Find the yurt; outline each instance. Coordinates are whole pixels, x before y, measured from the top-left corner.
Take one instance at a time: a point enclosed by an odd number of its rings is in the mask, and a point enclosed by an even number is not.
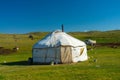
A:
[[[77,39],[71,36],[66,33],[59,30],[57,30],[49,34],[39,41],[33,45],[32,53],[32,57],[33,63],[52,63],[50,62],[59,63],[70,63],[75,62],[84,61],[88,59],[87,54],[86,44],[84,42]]]

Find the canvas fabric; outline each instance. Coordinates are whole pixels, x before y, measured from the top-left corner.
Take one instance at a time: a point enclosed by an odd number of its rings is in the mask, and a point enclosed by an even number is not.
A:
[[[61,63],[71,63],[72,61],[72,54],[71,47],[61,47]]]
[[[47,63],[49,63],[53,61],[56,63],[60,63],[60,47],[56,47],[58,48],[46,48],[42,49],[36,48],[33,49],[33,62]]]

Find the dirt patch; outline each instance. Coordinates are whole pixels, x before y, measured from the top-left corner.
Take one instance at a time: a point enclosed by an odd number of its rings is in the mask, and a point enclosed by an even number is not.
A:
[[[4,47],[0,47],[0,55],[4,55],[11,54],[17,51],[18,50],[12,49],[5,49]]]
[[[96,46],[107,46],[112,48],[116,48],[120,47],[120,43],[97,43]]]

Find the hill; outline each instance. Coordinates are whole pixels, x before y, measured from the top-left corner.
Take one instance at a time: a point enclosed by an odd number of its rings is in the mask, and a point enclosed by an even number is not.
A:
[[[106,31],[102,32],[100,31],[96,31],[82,32],[72,32],[69,34],[79,39],[85,40],[86,39],[92,39],[97,41],[97,43],[119,43],[120,41],[120,36],[119,38],[120,32],[120,30],[115,30],[117,31]]]
[[[79,39],[84,41],[84,40],[88,39],[92,39],[97,41],[97,43],[120,43],[120,36],[119,38],[120,34],[120,30],[114,30],[110,31],[95,31],[81,32],[68,32],[69,35],[70,33],[70,35],[75,37]],[[32,32],[27,34],[30,34],[38,36],[41,36],[41,38],[45,36],[45,35],[49,33],[50,32]]]
[[[22,34],[0,34],[0,47],[14,48],[12,47],[18,46],[25,49],[26,47],[27,47],[29,49],[30,49],[33,44],[37,41],[41,39],[50,32],[30,32],[32,33]],[[97,41],[97,43],[120,43],[120,30],[115,30],[113,31],[103,31],[105,32],[97,31],[81,32],[68,32],[69,35],[70,33],[70,35],[75,37],[76,38],[84,41],[84,40],[88,39],[92,39]],[[29,37],[29,35],[32,35],[34,38],[34,40],[31,40]],[[29,45],[30,47],[28,47],[27,46]],[[26,46],[25,48],[25,44]]]

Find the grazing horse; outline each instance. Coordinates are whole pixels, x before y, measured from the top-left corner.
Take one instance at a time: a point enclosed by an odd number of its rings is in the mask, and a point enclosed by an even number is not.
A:
[[[34,39],[32,35],[29,35],[29,37],[32,41]]]

